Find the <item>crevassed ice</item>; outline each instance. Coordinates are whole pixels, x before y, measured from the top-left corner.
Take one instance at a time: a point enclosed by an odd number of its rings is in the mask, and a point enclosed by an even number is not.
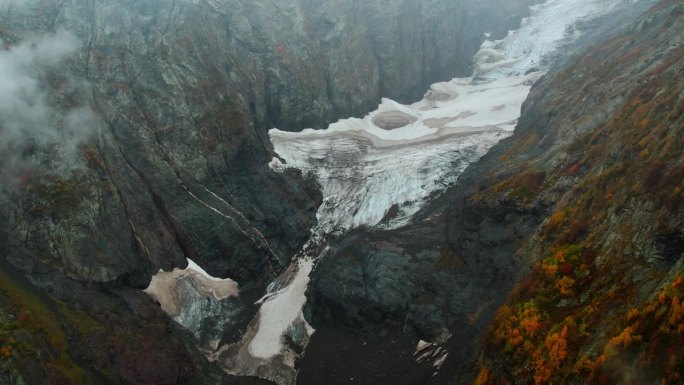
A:
[[[544,3],[530,7],[532,11],[532,16],[523,20],[519,29],[509,32],[508,36],[501,40],[495,41],[486,41],[476,56],[476,65],[475,74],[490,79],[523,74],[532,69],[543,67],[545,61],[565,44],[574,40],[580,35],[580,31],[575,27],[578,21],[589,20],[605,14],[619,6],[626,6],[628,0],[550,0]],[[501,59],[491,63],[482,60],[490,51],[494,51]]]

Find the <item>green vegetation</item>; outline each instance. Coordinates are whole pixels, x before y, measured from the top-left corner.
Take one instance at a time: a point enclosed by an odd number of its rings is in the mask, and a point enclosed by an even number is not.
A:
[[[533,199],[541,192],[546,176],[545,172],[535,172],[530,171],[515,175],[494,186],[492,189],[494,193],[500,193],[504,192],[511,197],[518,199],[522,199],[524,203],[526,203]]]
[[[51,305],[14,280],[5,272],[0,270],[0,312],[3,316],[0,322],[0,370],[16,378],[21,378],[26,370],[30,370],[28,366],[29,361],[39,362],[45,371],[45,375],[49,382],[55,384],[85,384],[92,383],[83,369],[72,361],[69,354],[69,349],[64,325],[59,322],[59,314],[55,313]],[[82,320],[87,320],[86,314],[70,315],[71,320],[78,318]],[[78,321],[83,322],[90,323],[90,321]]]

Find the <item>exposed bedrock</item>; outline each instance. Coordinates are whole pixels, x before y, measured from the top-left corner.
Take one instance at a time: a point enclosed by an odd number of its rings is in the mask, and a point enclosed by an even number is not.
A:
[[[314,334],[311,345],[315,352],[318,338],[326,338],[328,329],[341,333],[354,330],[348,341],[358,341],[359,350],[364,341],[388,350],[413,349],[419,338],[444,344],[450,355],[443,368],[433,378],[434,368],[418,365],[413,362],[401,364],[401,354],[396,359],[376,358],[386,366],[403,365],[406,375],[391,380],[397,384],[436,383],[470,378],[466,369],[476,361],[477,337],[493,314],[505,294],[520,277],[518,270],[525,271],[526,265],[511,257],[520,243],[541,221],[548,212],[548,204],[540,203],[522,208],[512,202],[504,200],[472,205],[453,201],[445,214],[431,216],[399,230],[378,232],[360,232],[349,237],[334,254],[326,256],[318,265],[308,294],[312,325],[323,332],[321,336]],[[343,355],[340,360],[360,369],[357,376],[383,381],[382,371],[374,370],[363,371],[363,366],[354,366],[355,359]],[[301,377],[308,380],[317,369],[308,367],[306,357]],[[331,362],[329,371],[334,372],[336,365]],[[467,194],[467,188],[455,194]],[[370,357],[359,359],[359,365]],[[320,356],[312,360],[325,361]],[[392,349],[387,345],[399,345]]]
[[[306,240],[318,202],[316,189],[293,174],[276,174],[265,168],[270,156],[266,130],[274,126],[285,128],[319,127],[338,117],[360,115],[376,105],[381,95],[403,100],[417,99],[430,82],[469,72],[470,59],[487,31],[500,35],[525,13],[524,1],[515,3],[492,0],[483,4],[439,1],[421,2],[324,2],[288,1],[259,6],[239,1],[188,2],[184,1],[147,1],[131,3],[112,1],[73,2],[45,5],[46,9],[8,7],[0,16],[3,23],[2,38],[8,47],[58,29],[74,32],[82,46],[48,81],[49,100],[58,109],[90,105],[98,115],[99,133],[77,153],[86,167],[75,176],[35,170],[9,170],[15,173],[24,172],[20,207],[8,216],[20,227],[10,226],[17,235],[11,253],[42,251],[47,263],[78,279],[100,282],[120,281],[143,288],[150,274],[160,268],[184,267],[184,256],[194,259],[216,277],[227,275],[241,283],[264,284],[287,265],[291,256]],[[51,189],[59,189],[63,201],[50,200]],[[12,259],[31,270],[24,256]],[[59,210],[48,206],[68,202]]]
[[[108,332],[69,329],[69,341],[88,340],[92,349],[71,349],[68,353],[99,383],[181,383],[223,376],[220,371],[204,370],[205,359],[179,346],[193,344],[142,291],[155,271],[184,267],[189,257],[215,277],[235,279],[242,289],[240,308],[255,312],[250,306],[308,238],[320,200],[316,185],[294,172],[274,173],[266,167],[272,156],[266,131],[274,126],[290,130],[322,126],[340,117],[359,116],[374,108],[382,95],[407,102],[419,98],[430,83],[469,73],[470,61],[487,31],[499,37],[518,22],[530,1],[319,1],[195,1],[69,0],[58,2],[19,1],[0,9],[0,37],[5,50],[60,30],[74,34],[79,46],[60,63],[34,71],[48,103],[56,114],[85,106],[96,114],[85,123],[95,134],[72,149],[75,166],[53,155],[51,147],[33,136],[1,149],[2,156],[9,154],[18,162],[1,162],[3,175],[0,226],[5,239],[0,252],[23,275],[52,296],[89,315]],[[131,354],[125,359],[110,359],[109,354],[123,355],[127,344],[139,346],[141,357]],[[154,356],[153,347],[174,354]],[[77,342],[68,342],[56,349],[62,351]],[[108,354],[95,355],[100,345]]]

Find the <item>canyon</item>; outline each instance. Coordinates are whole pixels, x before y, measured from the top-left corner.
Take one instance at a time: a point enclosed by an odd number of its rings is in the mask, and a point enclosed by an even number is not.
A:
[[[276,384],[611,383],[677,383],[682,375],[681,291],[683,236],[682,6],[678,1],[421,1],[126,1],[103,0],[47,2],[29,0],[0,2],[1,126],[0,245],[0,383]]]

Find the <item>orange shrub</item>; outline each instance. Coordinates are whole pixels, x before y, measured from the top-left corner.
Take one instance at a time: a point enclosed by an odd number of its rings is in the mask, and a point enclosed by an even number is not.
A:
[[[574,295],[573,288],[575,284],[576,283],[574,279],[568,276],[563,276],[561,279],[556,282],[556,287],[559,291],[561,295],[566,297],[570,296]]]
[[[565,324],[560,332],[550,333],[546,338],[543,348],[540,348],[535,354],[534,367],[535,365],[535,373],[534,377],[535,385],[547,384],[555,369],[559,369],[568,356],[568,345],[567,340],[568,328]]]
[[[474,385],[486,385],[489,379],[489,370],[487,366],[481,368],[475,381]]]
[[[549,226],[553,228],[557,228],[564,220],[566,216],[565,211],[563,210],[559,210],[554,212],[551,216],[549,220]]]

